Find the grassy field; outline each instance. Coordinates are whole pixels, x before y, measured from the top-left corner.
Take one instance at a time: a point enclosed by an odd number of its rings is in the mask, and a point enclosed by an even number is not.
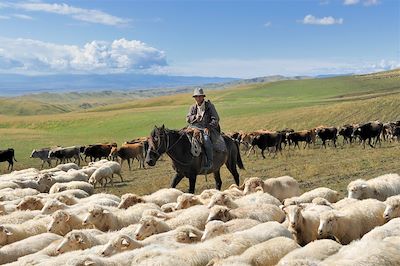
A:
[[[208,91],[207,96],[216,106],[221,118],[221,125],[224,132],[240,130],[247,131],[264,128],[273,130],[288,127],[298,130],[311,128],[320,125],[339,126],[349,123],[358,123],[378,119],[385,122],[400,119],[400,70],[371,75],[284,81],[251,85],[243,85],[221,90]],[[65,110],[59,114],[45,114],[40,110],[31,107],[34,102],[27,102],[25,111],[17,115],[14,111],[7,115],[0,115],[0,149],[14,147],[17,161],[15,169],[41,166],[38,160],[29,158],[32,149],[57,145],[83,145],[101,142],[117,142],[118,144],[136,137],[148,135],[154,125],[164,124],[169,128],[180,128],[185,126],[185,116],[193,100],[188,93],[130,101],[117,104],[107,105],[84,111]],[[344,195],[348,182],[357,178],[371,178],[385,173],[394,172],[400,173],[400,143],[384,143],[375,149],[369,148],[364,149],[358,145],[321,148],[318,143],[313,148],[304,150],[284,150],[282,154],[273,159],[269,157],[265,159],[252,155],[248,158],[242,153],[246,170],[240,170],[241,179],[253,176],[259,176],[263,178],[290,175],[299,180],[303,189],[307,190],[319,186],[326,186],[338,190]],[[126,182],[105,190],[119,195],[128,192],[132,192],[140,194],[149,193],[169,185],[173,172],[169,158],[165,157],[156,166],[145,170],[137,169],[130,171],[124,165],[123,172]],[[203,176],[198,176],[197,192],[214,186],[213,176],[208,176],[208,182]],[[223,189],[234,182],[224,166],[222,171]],[[184,179],[178,187],[187,191],[188,181]],[[6,172],[7,163],[0,163],[0,171]],[[56,105],[63,101],[59,98]]]

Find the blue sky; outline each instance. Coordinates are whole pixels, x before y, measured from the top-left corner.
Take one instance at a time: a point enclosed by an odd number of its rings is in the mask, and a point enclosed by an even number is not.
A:
[[[396,68],[400,67],[400,0],[352,0],[278,1],[171,1],[130,1],[126,0],[78,1],[0,1],[0,73],[43,74],[66,73],[140,73],[250,78],[258,76],[277,75],[312,75],[346,73],[364,73]]]

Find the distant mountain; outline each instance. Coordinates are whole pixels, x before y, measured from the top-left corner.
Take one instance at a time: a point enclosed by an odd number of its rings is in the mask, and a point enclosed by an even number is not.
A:
[[[170,88],[188,86],[197,86],[207,84],[231,82],[237,80],[236,78],[204,77],[190,76],[191,77],[181,76],[153,75],[127,74],[107,74],[103,75],[93,74],[84,75],[76,74],[36,76],[30,76],[14,74],[0,74],[0,96],[17,96],[29,94],[48,92],[56,93],[77,92],[89,92],[109,90],[128,91],[143,89],[149,89]]]

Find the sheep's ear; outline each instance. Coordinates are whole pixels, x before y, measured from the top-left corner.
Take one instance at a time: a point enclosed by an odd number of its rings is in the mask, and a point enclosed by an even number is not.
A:
[[[13,233],[7,229],[4,228],[3,230],[6,235],[9,236],[13,235]]]
[[[189,233],[189,238],[192,239],[197,238],[197,235],[191,231]]]
[[[102,213],[105,214],[109,214],[111,212],[109,210],[103,209]]]
[[[127,238],[123,237],[121,240],[121,244],[123,248],[125,248],[129,247],[130,243]]]
[[[95,261],[94,263],[93,261],[89,259],[90,260],[86,260],[84,263],[84,266],[91,266],[95,265]]]
[[[69,221],[71,217],[70,218],[70,214],[66,213],[65,212],[66,218],[66,220],[64,221],[68,222]]]
[[[367,185],[366,184],[362,184],[361,187],[363,189],[367,188]]]
[[[285,211],[285,207],[287,206],[284,205],[279,205],[279,208],[283,211]]]

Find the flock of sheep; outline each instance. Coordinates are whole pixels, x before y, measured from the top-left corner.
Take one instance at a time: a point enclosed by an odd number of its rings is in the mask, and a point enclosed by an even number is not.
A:
[[[197,195],[186,193],[176,189],[161,189],[149,195],[140,196],[130,193],[118,197],[111,194],[100,193],[94,194],[94,185],[111,182],[114,174],[121,176],[121,168],[117,162],[102,160],[81,168],[73,163],[61,164],[54,168],[39,171],[33,168],[14,172],[0,176],[0,264],[15,265],[216,265],[400,265],[400,191],[400,176],[396,174],[387,174],[368,180],[354,180],[348,186],[348,198],[340,199],[337,191],[322,187],[301,194],[298,182],[291,176],[264,179],[254,177],[246,179],[241,186],[234,185],[223,191],[208,189]]]

